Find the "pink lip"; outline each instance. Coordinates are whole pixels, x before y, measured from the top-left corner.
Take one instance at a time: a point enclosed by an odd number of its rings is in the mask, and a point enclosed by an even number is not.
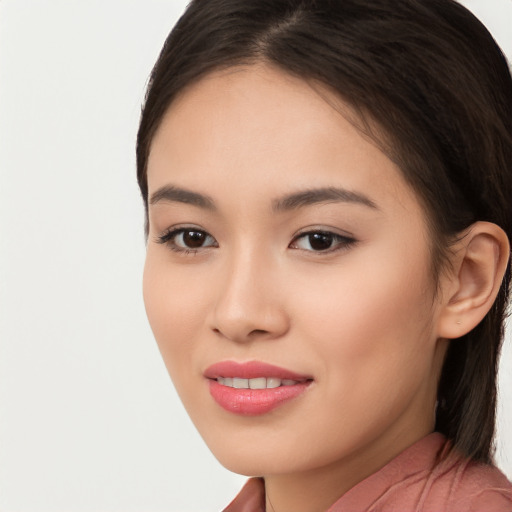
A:
[[[211,396],[221,407],[230,412],[241,415],[259,415],[267,413],[302,394],[313,380],[308,376],[299,374],[276,366],[261,362],[253,361],[245,363],[239,363],[232,361],[224,361],[210,366],[203,374],[209,381],[209,388]],[[297,384],[267,389],[238,389],[223,385],[216,381],[217,377],[236,377],[248,379],[261,377],[285,379],[297,381]]]
[[[207,368],[204,373],[205,378],[214,379],[221,377],[237,377],[250,379],[259,377],[287,379],[291,380],[302,381],[311,380],[311,376],[301,375],[283,368],[278,367],[270,364],[257,361],[252,361],[243,363],[239,363],[234,361],[223,361],[214,364]]]

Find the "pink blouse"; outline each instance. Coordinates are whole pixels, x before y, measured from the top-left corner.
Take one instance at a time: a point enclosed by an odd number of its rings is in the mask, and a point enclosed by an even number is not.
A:
[[[512,512],[512,485],[496,467],[475,462],[467,459],[455,452],[449,453],[450,444],[442,434],[434,432],[408,448],[378,471],[359,483],[347,492],[329,508],[327,512]],[[265,493],[263,480],[259,478],[251,478],[240,493],[223,512],[265,512]]]

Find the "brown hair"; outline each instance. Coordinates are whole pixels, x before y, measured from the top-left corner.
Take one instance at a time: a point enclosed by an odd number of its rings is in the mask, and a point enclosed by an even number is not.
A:
[[[452,240],[475,221],[483,220],[499,224],[512,239],[512,79],[504,56],[487,30],[470,12],[453,0],[193,0],[168,37],[152,72],[142,113],[137,142],[137,177],[148,215],[147,162],[153,137],[173,99],[187,86],[213,70],[264,61],[301,78],[325,84],[359,112],[365,130],[399,166],[425,206],[432,230],[434,271],[441,271]],[[489,462],[492,456],[495,421],[497,364],[504,331],[504,323],[511,274],[509,261],[505,278],[493,307],[480,324],[468,334],[450,344],[439,383],[436,429],[446,435],[467,456]],[[384,137],[372,133],[370,127],[376,123]]]

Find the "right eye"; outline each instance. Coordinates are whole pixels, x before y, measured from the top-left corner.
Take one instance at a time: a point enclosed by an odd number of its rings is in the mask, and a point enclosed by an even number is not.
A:
[[[202,249],[212,247],[217,247],[218,245],[215,239],[205,231],[194,228],[180,228],[176,229],[172,229],[157,238],[157,243],[166,244],[173,250],[177,252],[190,253],[194,253]]]

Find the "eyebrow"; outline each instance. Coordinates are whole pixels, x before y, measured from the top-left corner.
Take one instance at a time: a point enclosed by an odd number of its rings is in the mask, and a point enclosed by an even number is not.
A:
[[[208,210],[214,211],[216,208],[213,199],[206,195],[195,192],[170,185],[167,185],[160,188],[152,194],[149,203],[153,205],[159,202],[178,202],[193,205]]]
[[[322,203],[341,202],[360,204],[373,209],[379,209],[373,201],[363,194],[342,188],[332,187],[325,188],[310,189],[290,194],[273,201],[272,207],[275,212],[282,212]]]
[[[342,188],[332,187],[322,187],[324,188],[309,189],[296,192],[289,194],[277,199],[272,202],[272,210],[277,213],[301,208],[321,203],[339,202],[343,202],[359,204],[378,210],[377,206],[373,201],[363,194]],[[217,211],[214,200],[210,197],[206,195],[171,185],[167,185],[160,188],[152,194],[149,203],[153,205],[159,202],[176,202],[188,204],[204,209],[212,211]]]

